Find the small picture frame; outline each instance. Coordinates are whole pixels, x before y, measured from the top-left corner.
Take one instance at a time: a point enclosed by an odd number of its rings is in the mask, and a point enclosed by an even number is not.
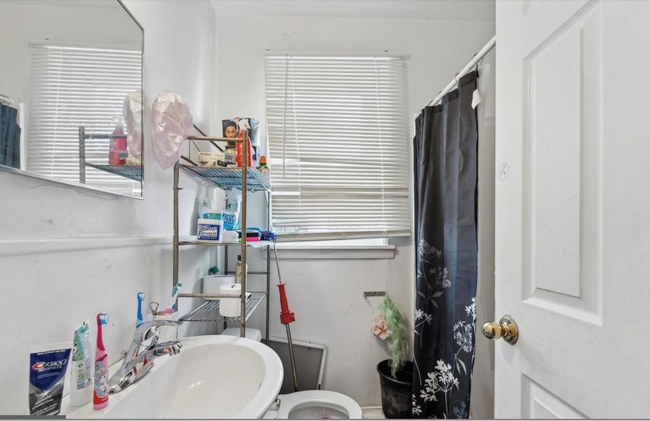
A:
[[[222,120],[223,137],[225,138],[229,138],[236,139],[238,136],[238,129],[237,124],[235,121],[231,120],[227,119],[229,120]]]

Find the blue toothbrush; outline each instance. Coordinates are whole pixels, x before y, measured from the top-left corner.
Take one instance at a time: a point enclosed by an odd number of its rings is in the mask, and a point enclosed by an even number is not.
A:
[[[145,297],[145,296],[144,292],[140,292],[137,294],[138,302],[137,319],[136,328],[141,326],[144,322],[143,316],[142,313],[142,302],[144,301]]]

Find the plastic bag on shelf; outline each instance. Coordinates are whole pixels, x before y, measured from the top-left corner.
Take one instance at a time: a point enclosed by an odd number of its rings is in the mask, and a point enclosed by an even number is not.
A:
[[[152,107],[152,135],[154,154],[158,162],[163,169],[171,168],[180,158],[183,148],[183,143],[190,135],[193,124],[193,120],[190,108],[182,99],[179,95],[169,91],[163,91],[154,101]]]

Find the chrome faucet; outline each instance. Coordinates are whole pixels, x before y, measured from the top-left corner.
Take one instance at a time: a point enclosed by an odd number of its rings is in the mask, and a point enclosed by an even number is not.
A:
[[[144,323],[136,329],[133,340],[128,350],[123,352],[124,356],[122,365],[114,375],[109,379],[109,394],[115,394],[127,388],[145,376],[151,369],[154,365],[154,361],[157,357],[165,355],[177,355],[181,350],[182,344],[177,341],[171,341],[162,343],[158,343],[159,333],[159,327],[164,326],[177,326],[182,324],[182,322],[167,320],[154,320],[149,322]],[[136,368],[139,364],[143,364],[140,368]]]

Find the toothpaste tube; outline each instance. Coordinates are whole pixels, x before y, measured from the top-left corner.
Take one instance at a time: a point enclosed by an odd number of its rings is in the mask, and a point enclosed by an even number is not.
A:
[[[30,347],[30,364],[29,403],[30,415],[56,415],[60,412],[64,386],[65,377],[70,356],[71,346],[69,342],[48,345],[34,346]]]
[[[73,349],[71,359],[72,375],[70,379],[70,406],[79,406],[84,405],[92,401],[93,395],[93,383],[94,373],[92,347],[92,343],[90,329],[90,321],[88,318],[85,322],[77,326],[74,333]]]

